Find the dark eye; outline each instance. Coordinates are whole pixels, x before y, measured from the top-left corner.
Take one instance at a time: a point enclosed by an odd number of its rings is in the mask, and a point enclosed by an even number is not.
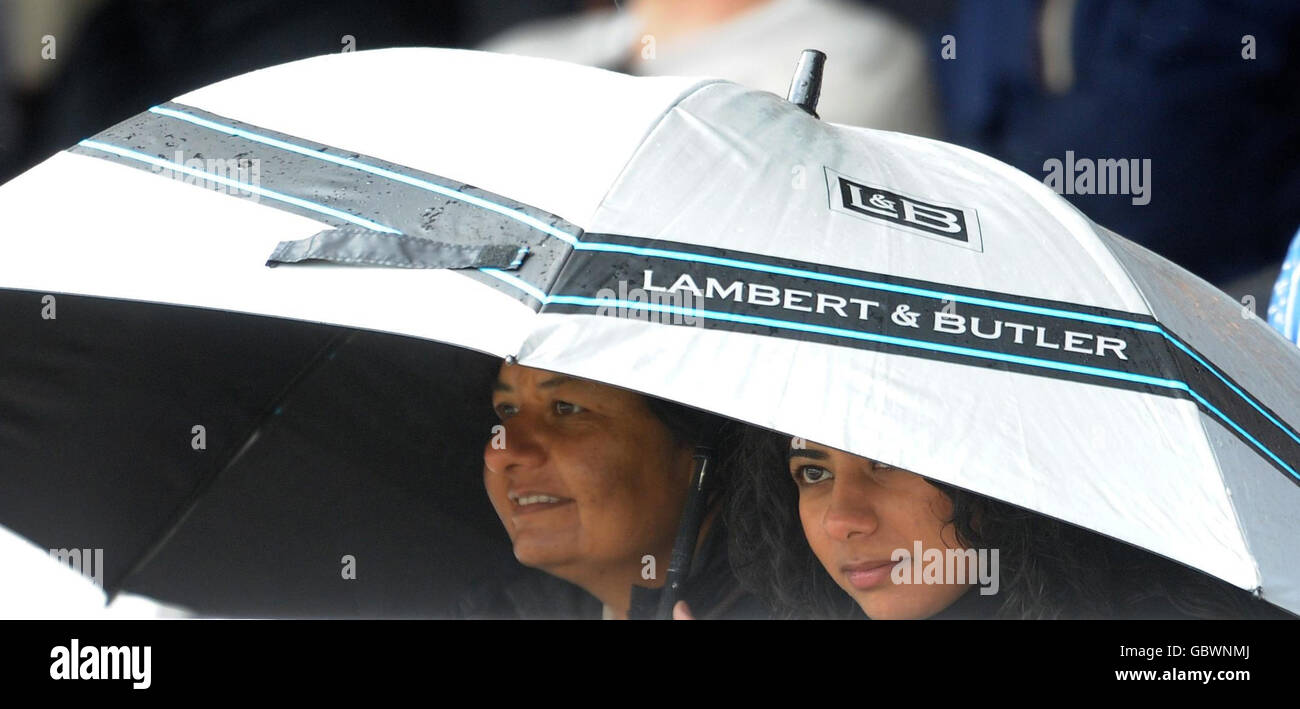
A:
[[[834,475],[830,471],[823,467],[806,465],[800,467],[795,471],[794,476],[796,482],[805,485],[814,485],[829,479],[833,479]]]
[[[570,402],[556,400],[554,403],[554,409],[557,414],[564,415],[568,415],[585,411],[584,408]]]
[[[494,410],[500,420],[504,420],[517,412],[517,408],[510,404],[506,403],[500,403],[495,406]]]

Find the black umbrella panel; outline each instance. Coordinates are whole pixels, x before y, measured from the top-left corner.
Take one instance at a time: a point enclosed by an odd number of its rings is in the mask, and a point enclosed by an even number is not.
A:
[[[101,581],[109,595],[126,590],[205,614],[233,617],[441,617],[454,614],[456,600],[479,578],[515,561],[482,486],[482,451],[494,425],[489,389],[499,361],[482,353],[402,336],[223,311],[66,295],[0,289],[0,523],[46,549],[102,550]]]

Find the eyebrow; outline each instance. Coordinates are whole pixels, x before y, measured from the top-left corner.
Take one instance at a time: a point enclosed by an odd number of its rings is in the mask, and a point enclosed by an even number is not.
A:
[[[806,448],[804,449],[790,449],[787,455],[787,463],[797,457],[804,457],[816,460],[825,460],[829,459],[829,455],[824,451],[817,449]]]
[[[543,388],[551,388],[566,383],[579,381],[575,378],[567,375],[557,375],[557,376],[538,383],[538,387]],[[499,379],[493,382],[493,392],[509,392],[514,391],[512,387]]]

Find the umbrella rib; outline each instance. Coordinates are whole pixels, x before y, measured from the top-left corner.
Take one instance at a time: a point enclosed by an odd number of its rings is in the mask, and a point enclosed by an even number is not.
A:
[[[331,337],[308,359],[294,376],[289,379],[276,395],[272,397],[242,443],[228,459],[214,472],[201,479],[186,501],[179,506],[164,530],[128,568],[120,578],[106,589],[107,596],[106,605],[111,604],[116,597],[126,586],[128,581],[154,558],[171,539],[197,507],[200,501],[211,486],[239,461],[259,438],[266,423],[277,414],[282,403],[297,386],[327,361],[337,350],[351,342],[360,330],[346,330]]]
[[[1160,321],[1155,308],[1125,262],[1108,240],[1113,233],[1103,228],[1098,230],[1099,242],[1133,287],[1150,315],[1160,327],[1164,343],[1171,355],[1175,355],[1171,345],[1178,347],[1199,361],[1201,365],[1231,387],[1238,396],[1266,415],[1273,424],[1295,438],[1293,434],[1266,412],[1250,397],[1227,381],[1217,370],[1176,339]],[[1229,498],[1226,504],[1253,572],[1255,580],[1253,592],[1258,593],[1262,590],[1262,575],[1235,501]],[[1231,493],[1219,459],[1219,455],[1212,443],[1206,446],[1214,463],[1215,473],[1224,489]],[[1189,382],[1187,391],[1210,411],[1240,430],[1239,426],[1193,391]],[[1207,441],[1211,441],[1209,428],[1198,410],[1196,420]],[[1176,356],[1172,356],[1171,360],[1182,378],[1187,381],[1188,372],[1184,371]],[[1276,456],[1258,441],[1246,434],[1256,448],[1265,451],[1277,461]]]

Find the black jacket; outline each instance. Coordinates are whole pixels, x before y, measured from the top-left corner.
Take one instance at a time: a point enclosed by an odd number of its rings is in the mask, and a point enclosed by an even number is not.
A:
[[[692,562],[692,566],[683,589],[682,598],[689,606],[694,617],[700,620],[738,619],[765,619],[772,616],[758,598],[742,589],[732,572],[728,560],[726,532],[722,517],[718,515]],[[654,619],[663,589],[633,586],[629,611],[629,619]]]
[[[973,587],[947,607],[928,619],[935,620],[970,620],[993,619],[1003,603],[1004,597],[999,594],[980,594],[980,587]]]
[[[1115,601],[1115,610],[1105,613],[1068,611],[1060,617],[1066,619],[1143,620],[1195,620],[1207,617],[1221,617],[1227,619],[1282,619],[1293,616],[1268,603],[1252,598],[1248,592],[1221,584],[1215,584],[1222,587],[1220,603],[1232,602],[1236,604],[1217,607],[1212,615],[1198,615],[1175,604],[1171,598],[1162,594],[1152,594],[1139,598],[1130,597],[1122,601]],[[955,602],[929,619],[938,620],[994,619],[1006,600],[1003,594],[980,595],[978,587],[974,587]]]
[[[537,570],[515,564],[511,567],[480,583],[458,603],[457,616],[468,619],[601,619],[603,604],[583,589]],[[693,560],[682,594],[696,619],[750,619],[767,618],[770,614],[757,598],[741,589],[730,569],[726,547],[726,531],[719,517],[707,533]],[[652,619],[657,608],[661,590],[633,586],[629,614],[629,619]]]

